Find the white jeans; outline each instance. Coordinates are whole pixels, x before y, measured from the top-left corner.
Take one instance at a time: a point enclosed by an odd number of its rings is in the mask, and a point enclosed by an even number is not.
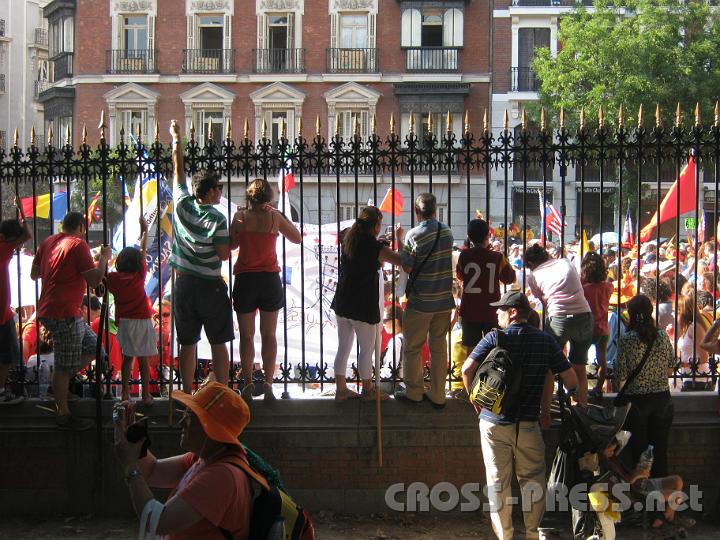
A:
[[[372,374],[372,360],[375,349],[376,336],[377,334],[376,327],[377,325],[349,319],[343,317],[337,316],[338,334],[338,350],[335,358],[334,367],[335,376],[346,376],[348,359],[354,342],[354,336],[357,335],[359,347],[358,368],[361,380],[367,380],[371,378]]]

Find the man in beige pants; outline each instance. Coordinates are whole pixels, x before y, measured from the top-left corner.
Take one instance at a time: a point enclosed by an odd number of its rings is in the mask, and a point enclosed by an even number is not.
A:
[[[513,466],[521,489],[523,514],[527,539],[539,538],[538,528],[544,512],[545,502],[545,447],[540,427],[549,427],[554,374],[559,374],[566,388],[573,391],[577,385],[577,377],[553,337],[527,323],[532,308],[522,291],[507,291],[499,301],[489,304],[497,308],[499,326],[502,330],[502,347],[508,351],[510,358],[521,363],[522,379],[518,400],[510,410],[495,414],[485,409],[479,410],[481,442],[493,530],[500,540],[509,540],[513,537],[511,485]],[[492,332],[485,335],[463,365],[463,381],[468,394],[475,372],[488,355],[497,345],[497,334]]]
[[[437,409],[445,406],[444,386],[448,370],[448,346],[447,339],[454,302],[451,291],[453,278],[452,256],[453,236],[450,228],[436,219],[437,205],[435,196],[430,193],[423,193],[416,198],[414,205],[417,225],[407,233],[402,254],[403,266],[409,273],[408,285],[406,291],[408,302],[402,322],[405,345],[405,358],[403,373],[406,390],[395,394],[395,398],[417,403],[426,398]],[[424,391],[421,351],[427,339],[431,356],[430,374],[430,387],[426,395]]]

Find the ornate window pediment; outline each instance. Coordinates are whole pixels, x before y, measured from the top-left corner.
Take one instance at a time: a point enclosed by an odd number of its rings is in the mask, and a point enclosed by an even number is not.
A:
[[[135,83],[127,83],[106,93],[104,97],[109,109],[109,126],[111,141],[111,145],[117,144],[119,140],[119,133],[122,126],[126,133],[126,144],[130,133],[136,136],[138,124],[143,133],[147,134],[150,126],[154,125],[156,114],[156,107],[160,94]]]
[[[111,17],[121,14],[133,13],[132,14],[144,13],[154,17],[157,15],[157,0],[111,0],[110,5],[110,13]]]

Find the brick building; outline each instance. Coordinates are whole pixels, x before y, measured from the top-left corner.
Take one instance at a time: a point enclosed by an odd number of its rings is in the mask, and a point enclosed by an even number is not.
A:
[[[221,140],[226,121],[231,119],[237,139],[247,118],[252,138],[260,139],[263,120],[268,127],[267,137],[278,140],[280,121],[286,122],[288,136],[297,133],[298,122],[302,117],[305,136],[312,136],[317,115],[320,119],[324,136],[331,137],[337,119],[342,136],[351,136],[356,117],[363,137],[369,135],[372,115],[377,115],[378,134],[388,134],[390,114],[395,115],[397,130],[403,137],[407,132],[411,112],[417,131],[427,128],[428,113],[432,114],[435,133],[443,135],[447,111],[452,114],[454,131],[460,135],[465,110],[479,127],[490,97],[490,5],[488,1],[354,0],[54,0],[46,7],[54,69],[54,83],[42,96],[46,108],[45,124],[52,122],[56,133],[64,133],[68,124],[76,141],[84,125],[94,129],[102,109],[107,114],[110,144],[117,144],[121,124],[127,131],[149,133],[157,120],[164,134],[170,118],[183,119],[186,132],[193,121],[197,139],[202,145],[211,129],[215,140]],[[441,218],[462,230],[466,222],[464,179],[459,175],[443,186],[433,186],[441,204]],[[355,204],[354,186],[342,186],[340,200],[336,200],[334,178],[323,187],[322,222],[351,217]],[[363,205],[372,195],[372,178],[360,176],[358,202]],[[304,200],[307,220],[317,221],[317,202]],[[449,186],[454,209],[452,216],[445,215]],[[398,178],[404,194],[409,196],[408,177]],[[89,143],[96,144],[99,136],[97,130],[89,129]],[[423,188],[423,177],[416,177],[416,193]],[[300,204],[296,194],[292,205]]]

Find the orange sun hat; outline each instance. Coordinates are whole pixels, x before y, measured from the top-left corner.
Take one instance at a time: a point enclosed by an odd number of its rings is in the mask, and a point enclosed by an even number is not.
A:
[[[195,393],[191,395],[181,391],[174,391],[172,397],[183,404],[197,416],[207,436],[214,441],[242,446],[238,438],[250,420],[250,411],[246,402],[235,392],[227,386],[217,382],[211,382],[202,387]]]

